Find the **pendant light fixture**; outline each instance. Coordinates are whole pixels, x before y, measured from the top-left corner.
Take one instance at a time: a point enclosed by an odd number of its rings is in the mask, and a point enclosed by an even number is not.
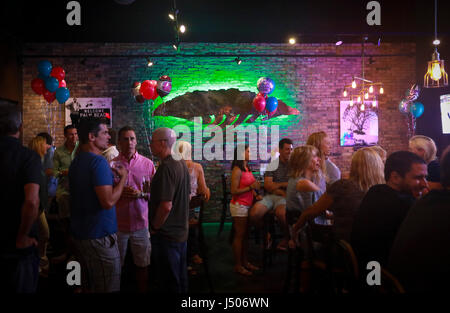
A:
[[[435,47],[434,51],[432,55],[432,60],[428,62],[428,67],[427,72],[424,77],[424,88],[436,88],[446,86],[448,85],[448,75],[445,71],[444,64],[444,60],[441,60],[438,52],[437,47],[440,43],[437,37],[437,0],[435,0],[435,40],[432,42]]]

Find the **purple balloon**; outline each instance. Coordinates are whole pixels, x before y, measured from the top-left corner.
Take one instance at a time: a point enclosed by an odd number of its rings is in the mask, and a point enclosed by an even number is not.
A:
[[[162,97],[167,96],[170,92],[172,88],[172,82],[170,77],[166,75],[160,77],[157,83],[157,93]]]
[[[410,113],[410,105],[411,103],[409,101],[403,100],[401,102],[400,100],[399,106],[399,110],[401,113],[406,115]]]
[[[275,87],[275,84],[273,80],[267,77],[261,77],[257,82],[257,87],[260,92],[265,95],[271,94],[273,91]]]

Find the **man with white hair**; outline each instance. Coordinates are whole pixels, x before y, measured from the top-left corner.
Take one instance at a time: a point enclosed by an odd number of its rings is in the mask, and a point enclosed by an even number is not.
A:
[[[153,263],[161,291],[180,293],[187,293],[187,265],[186,254],[187,248],[190,189],[190,178],[186,164],[181,160],[174,160],[171,154],[171,149],[177,138],[174,131],[168,128],[158,128],[153,132],[150,147],[153,155],[162,160],[152,180],[151,187],[151,196],[149,204],[149,219],[151,238]]]

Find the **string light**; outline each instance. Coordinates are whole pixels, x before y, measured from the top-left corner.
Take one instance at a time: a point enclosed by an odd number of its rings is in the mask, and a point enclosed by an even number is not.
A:
[[[364,51],[364,47],[365,41],[367,41],[369,37],[363,37],[362,46],[361,60],[362,68],[362,73],[361,77],[353,76],[351,84],[344,86],[344,90],[343,95],[345,97],[350,96],[350,106],[354,105],[353,104],[353,99],[356,99],[356,103],[358,103],[361,110],[365,110],[366,106],[364,104],[371,101],[374,108],[378,106],[378,102],[376,98],[378,94],[383,94],[384,92],[383,87],[381,82],[376,82],[366,79],[364,75],[365,73]],[[376,86],[377,90],[374,90]],[[377,93],[378,89],[380,91]]]
[[[289,39],[289,44],[293,45],[296,44],[296,39],[292,37],[292,38]]]

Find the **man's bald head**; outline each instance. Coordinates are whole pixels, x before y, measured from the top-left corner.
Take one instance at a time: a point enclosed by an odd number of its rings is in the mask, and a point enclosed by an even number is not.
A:
[[[174,131],[172,129],[163,127],[155,130],[152,135],[152,140],[166,140],[168,148],[170,148],[171,149],[176,140],[176,135]]]

